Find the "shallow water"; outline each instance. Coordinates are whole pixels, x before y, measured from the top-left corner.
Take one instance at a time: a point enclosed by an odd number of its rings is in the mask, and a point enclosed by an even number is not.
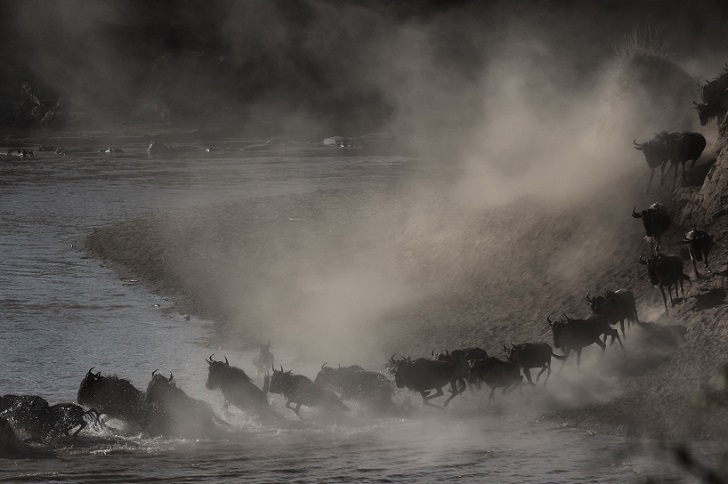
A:
[[[364,155],[343,150],[289,150],[278,152],[196,151],[172,156],[149,158],[143,145],[123,145],[124,154],[99,153],[100,146],[65,146],[68,156],[40,152],[35,159],[0,161],[0,319],[4,327],[0,335],[0,393],[39,394],[53,403],[74,400],[79,383],[89,368],[129,378],[138,388],[145,388],[153,369],[172,370],[179,386],[192,396],[211,402],[218,414],[236,426],[225,438],[214,440],[179,440],[120,438],[107,431],[84,431],[76,442],[59,442],[59,459],[0,461],[0,480],[94,482],[219,482],[243,479],[247,482],[324,482],[337,481],[386,482],[436,482],[447,478],[470,482],[646,482],[646,478],[668,477],[678,482],[695,481],[674,464],[671,455],[656,443],[594,434],[538,420],[537,416],[501,405],[498,411],[488,411],[484,395],[468,395],[447,410],[421,409],[406,418],[373,418],[358,410],[335,424],[316,411],[306,411],[303,425],[273,396],[274,406],[290,418],[290,428],[261,427],[237,412],[223,413],[221,395],[205,389],[206,359],[212,352],[253,373],[252,356],[231,348],[211,346],[213,324],[177,313],[170,302],[145,290],[135,280],[121,280],[112,270],[76,249],[76,241],[91,229],[143,213],[175,209],[227,200],[387,182],[418,174],[418,161],[401,156]],[[706,463],[717,460],[722,446],[708,441],[693,446]],[[297,362],[296,370],[313,377],[318,367]],[[279,353],[278,362],[293,364]]]

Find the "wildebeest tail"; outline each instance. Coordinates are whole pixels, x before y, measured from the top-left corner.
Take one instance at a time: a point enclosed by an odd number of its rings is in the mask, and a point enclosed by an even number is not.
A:
[[[560,360],[562,360],[566,359],[566,356],[558,355],[552,352],[551,355],[551,356],[556,358]]]

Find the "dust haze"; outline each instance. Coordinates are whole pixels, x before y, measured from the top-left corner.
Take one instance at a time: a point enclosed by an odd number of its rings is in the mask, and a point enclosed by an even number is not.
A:
[[[702,2],[692,12],[678,2],[651,12],[654,2],[608,2],[600,9],[577,2],[460,2],[450,8],[438,2],[407,2],[396,8],[377,2],[189,2],[176,11],[169,2],[54,2],[3,3],[12,20],[35,25],[12,42],[35,57],[26,74],[59,81],[46,93],[63,92],[77,109],[134,119],[145,105],[161,101],[170,106],[173,120],[192,121],[230,115],[243,127],[253,123],[256,133],[311,139],[334,135],[355,137],[372,132],[390,133],[413,153],[413,163],[432,167],[430,176],[420,170],[386,198],[350,197],[324,212],[309,206],[278,215],[287,227],[277,234],[257,233],[265,246],[238,265],[213,253],[186,263],[213,282],[208,292],[240,330],[234,336],[248,344],[269,339],[296,354],[332,364],[378,364],[395,350],[416,356],[458,345],[481,345],[496,355],[504,340],[468,341],[473,327],[491,327],[489,335],[507,329],[523,339],[550,341],[543,319],[550,311],[585,313],[563,293],[597,275],[619,248],[622,237],[640,233],[626,213],[649,200],[640,194],[649,174],[641,154],[632,148],[632,139],[644,140],[663,130],[699,129],[690,101],[697,96],[697,81],[716,75],[728,53],[711,48],[721,36],[717,2]],[[142,32],[150,46],[119,39]],[[652,61],[668,66],[670,75],[654,74]],[[419,331],[438,337],[421,347]],[[547,292],[556,290],[559,298],[550,301]]]

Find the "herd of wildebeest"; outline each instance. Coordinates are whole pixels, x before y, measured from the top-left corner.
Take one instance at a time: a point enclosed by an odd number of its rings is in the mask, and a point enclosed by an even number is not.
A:
[[[393,379],[380,372],[367,370],[357,365],[332,367],[324,363],[314,380],[276,366],[269,344],[261,344],[253,362],[262,381],[261,389],[244,370],[224,361],[208,358],[207,390],[220,390],[224,398],[224,409],[231,405],[262,422],[277,425],[288,420],[272,406],[268,394],[282,394],[286,407],[302,418],[301,406],[322,407],[327,415],[336,416],[348,411],[352,403],[374,412],[386,414],[408,412],[410,404],[394,401],[395,387],[419,393],[425,405],[434,406],[430,401],[444,395],[443,388],[450,389],[442,407],[469,388],[475,392],[485,385],[490,389],[488,404],[495,398],[495,390],[502,389],[503,395],[522,385],[524,375],[529,385],[536,385],[530,372],[537,368],[536,383],[545,372],[544,386],[548,383],[552,358],[566,360],[572,351],[576,353],[579,366],[583,348],[596,344],[604,351],[610,338],[610,346],[616,341],[623,347],[617,325],[625,337],[625,325],[636,324],[654,340],[673,347],[685,341],[686,328],[678,325],[663,325],[640,321],[633,292],[624,288],[593,296],[585,294],[592,313],[584,319],[546,316],[553,336],[553,346],[544,342],[527,342],[502,346],[506,359],[500,359],[477,347],[468,347],[417,358],[390,356],[385,368]],[[176,385],[172,372],[168,378],[155,370],[145,392],[138,389],[128,380],[114,375],[102,375],[91,368],[80,382],[76,402],[51,405],[42,397],[35,395],[5,395],[0,398],[0,449],[7,451],[7,444],[15,442],[15,450],[32,449],[18,438],[18,434],[36,442],[49,443],[64,436],[73,438],[89,425],[109,429],[108,422],[121,421],[124,433],[152,437],[198,437],[226,431],[233,426],[217,416],[208,402],[192,398]],[[671,225],[671,216],[663,204],[655,203],[640,212],[633,210],[632,216],[643,221],[646,238],[651,244],[649,257],[640,256],[639,261],[646,266],[650,282],[661,290],[666,314],[679,296],[678,288],[684,292],[683,281],[689,281],[681,256],[661,253],[661,238]],[[663,131],[650,141],[634,144],[643,154],[651,171],[648,190],[656,167],[661,169],[661,186],[668,163],[674,167],[673,188],[677,178],[678,164],[682,164],[685,179],[685,162],[692,161],[691,170],[707,145],[701,133]],[[721,123],[728,108],[728,63],[722,75],[702,86],[702,104],[694,101],[702,125],[715,117]],[[712,235],[695,227],[685,234],[682,241],[692,263],[696,278],[701,278],[697,263],[703,261],[707,272],[711,272],[708,260],[713,241]],[[554,348],[562,350],[561,356],[554,353]]]

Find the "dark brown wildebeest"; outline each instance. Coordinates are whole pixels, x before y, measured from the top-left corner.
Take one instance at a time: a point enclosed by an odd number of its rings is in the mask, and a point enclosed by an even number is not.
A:
[[[669,314],[668,306],[664,288],[667,287],[671,305],[674,306],[674,301],[671,290],[674,285],[675,289],[675,297],[679,297],[678,286],[682,291],[684,300],[684,291],[683,280],[691,281],[689,277],[683,272],[684,264],[680,257],[673,255],[656,255],[646,259],[641,255],[639,259],[640,263],[646,265],[651,283],[659,287],[662,294],[665,307],[666,314]]]
[[[682,164],[682,177],[684,182],[688,182],[685,172],[685,163],[691,160],[691,165],[690,170],[692,171],[697,160],[702,154],[706,146],[706,139],[702,134],[695,132],[678,132],[669,134],[668,144],[670,155],[670,161],[674,169],[673,182],[673,190],[675,187],[678,168],[678,164]]]
[[[652,254],[657,255],[659,251],[660,247],[661,238],[664,233],[670,226],[671,221],[667,209],[661,203],[657,202],[652,204],[649,208],[638,213],[633,209],[632,217],[642,219],[646,235],[646,239],[650,242]]]
[[[330,411],[348,410],[348,408],[333,391],[318,386],[306,376],[298,374],[292,374],[292,370],[284,371],[282,365],[280,372],[272,367],[273,372],[270,381],[270,386],[269,391],[272,393],[282,394],[286,400],[285,407],[294,411],[299,418],[302,418],[299,412],[301,406],[322,407]]]
[[[470,370],[469,364],[469,360],[478,359],[486,359],[488,355],[486,351],[478,347],[469,347],[471,348],[457,349],[451,352],[447,350],[443,353],[435,353],[433,349],[431,353],[434,359],[438,361],[445,361],[450,363],[455,366],[458,374],[458,382],[460,385],[460,392],[464,391]],[[476,381],[474,385],[479,388],[480,381]]]
[[[390,379],[380,373],[368,371],[357,365],[335,368],[327,367],[325,362],[314,380],[314,384],[322,388],[326,388],[338,392],[343,400],[352,400],[361,402],[375,410],[390,410],[392,406],[393,385]]]
[[[625,319],[630,326],[632,322],[640,322],[637,314],[635,298],[633,293],[626,289],[620,289],[616,291],[605,291],[604,296],[600,296],[590,297],[589,291],[586,296],[586,299],[589,303],[593,313],[605,315],[611,319],[613,324],[620,323],[620,327],[623,337],[625,337]]]
[[[205,387],[210,390],[220,390],[225,398],[224,409],[231,403],[245,412],[251,412],[260,417],[277,419],[281,417],[271,409],[265,393],[255,385],[250,377],[241,369],[230,365],[226,357],[224,362],[212,360],[212,354],[208,359],[208,376]]]
[[[712,118],[717,118],[717,125],[721,125],[728,109],[728,66],[725,65],[723,75],[710,81],[706,81],[704,85],[700,86],[702,99],[703,102],[699,104],[693,99],[693,104],[698,112],[701,125],[705,126]]]
[[[564,363],[573,349],[577,354],[577,365],[580,364],[581,353],[584,348],[593,344],[599,345],[604,353],[606,346],[606,338],[611,335],[610,347],[617,340],[622,348],[623,347],[618,331],[612,328],[608,317],[597,314],[592,314],[586,319],[572,319],[565,315],[563,320],[556,320],[552,321],[550,315],[547,318],[548,323],[552,330],[554,343],[554,347],[561,348],[564,353]],[[600,340],[604,334],[604,341]]]
[[[183,390],[177,387],[171,372],[168,378],[155,373],[159,370],[154,370],[146,392],[146,402],[159,409],[164,417],[164,434],[173,436],[194,437],[214,436],[219,435],[222,427],[231,427],[228,423],[216,416],[214,412],[208,403],[188,396]]]
[[[554,354],[551,346],[546,343],[522,343],[517,345],[512,345],[508,347],[504,345],[503,349],[509,361],[521,368],[528,381],[531,385],[535,385],[531,377],[530,369],[535,368],[541,368],[536,378],[537,383],[542,374],[547,370],[547,375],[544,382],[545,386],[551,373],[551,360],[552,356],[562,360],[564,357]]]
[[[642,152],[650,170],[650,177],[645,192],[648,191],[654,176],[654,170],[659,167],[661,171],[660,180],[660,186],[662,186],[664,181],[664,175],[665,169],[670,158],[670,149],[665,141],[666,131],[657,135],[652,140],[642,143],[638,143],[633,139],[634,148]]]
[[[120,378],[114,375],[110,376],[102,376],[99,372],[93,373],[91,368],[81,382],[77,395],[77,402],[85,407],[94,408],[100,412],[112,418],[122,420],[126,425],[130,426],[132,431],[146,431],[148,418],[151,410],[145,400],[145,393],[139,390],[128,380]]]
[[[93,417],[99,425],[99,412],[95,410],[86,410],[80,406],[73,403],[61,403],[50,406],[47,401],[41,397],[33,395],[7,395],[3,397],[13,404],[0,414],[14,423],[15,428],[23,431],[29,435],[31,439],[39,441],[51,439],[64,435],[74,437],[88,425],[87,417]],[[77,430],[71,434],[72,429]]]
[[[705,267],[708,273],[712,273],[712,272],[709,266],[708,256],[713,246],[713,237],[704,231],[694,228],[685,234],[682,243],[687,245],[690,258],[694,267],[695,274],[698,279],[701,277],[696,266],[698,261],[704,261]]]
[[[459,388],[458,383],[460,376],[458,369],[452,363],[424,358],[418,358],[414,360],[408,357],[395,360],[393,355],[389,361],[389,370],[394,376],[397,388],[406,388],[421,395],[425,405],[433,405],[428,400],[444,395],[442,388],[449,384],[451,394],[443,404],[445,408],[453,398],[464,391],[464,388]],[[430,394],[430,390],[436,390],[436,394]]]
[[[470,370],[469,379],[473,384],[476,381],[483,381],[491,390],[489,396],[489,406],[495,397],[495,392],[497,388],[503,388],[503,396],[511,390],[519,386],[522,382],[522,378],[518,364],[510,361],[504,361],[494,357],[487,357],[469,360],[469,366]]]

